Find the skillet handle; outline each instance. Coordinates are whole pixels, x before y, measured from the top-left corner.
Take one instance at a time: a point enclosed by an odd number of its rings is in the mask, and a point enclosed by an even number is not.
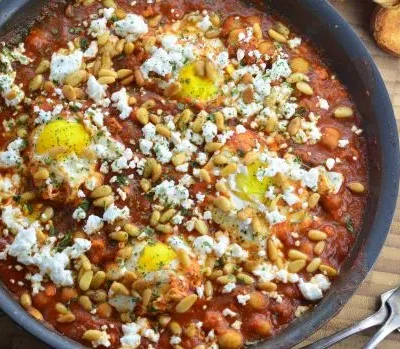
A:
[[[301,347],[301,349],[324,349],[329,347],[356,333],[360,332],[368,328],[376,326],[382,324],[386,319],[388,315],[388,309],[384,304],[376,313],[365,319],[330,336],[321,339],[307,346]]]

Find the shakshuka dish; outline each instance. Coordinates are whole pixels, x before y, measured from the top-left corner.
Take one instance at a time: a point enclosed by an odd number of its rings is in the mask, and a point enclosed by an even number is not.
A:
[[[28,313],[61,333],[91,348],[154,348],[237,349],[272,337],[291,322],[314,308],[333,283],[362,223],[368,188],[366,147],[360,117],[345,87],[323,61],[312,43],[276,14],[272,14],[258,2],[199,0],[81,0],[64,2],[49,0],[44,14],[15,46],[2,43],[0,57],[0,279]]]

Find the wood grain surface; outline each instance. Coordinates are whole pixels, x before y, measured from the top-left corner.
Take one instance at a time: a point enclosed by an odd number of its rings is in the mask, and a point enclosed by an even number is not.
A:
[[[373,313],[376,309],[378,297],[383,292],[400,284],[400,205],[398,205],[390,232],[380,256],[373,270],[365,281],[359,288],[356,294],[336,317],[302,344],[308,344],[315,340],[333,333],[358,321]],[[370,51],[374,58],[386,83],[395,110],[398,132],[400,125],[400,59],[393,58],[377,48],[372,39],[368,29],[369,19],[374,6],[370,0],[332,0],[330,1],[355,29]],[[47,347],[13,323],[7,316],[0,317],[0,349],[43,349]],[[368,330],[359,335],[356,335],[333,348],[350,348],[355,349],[360,348],[373,334],[375,330]],[[378,348],[380,349],[400,349],[400,332],[392,333]]]

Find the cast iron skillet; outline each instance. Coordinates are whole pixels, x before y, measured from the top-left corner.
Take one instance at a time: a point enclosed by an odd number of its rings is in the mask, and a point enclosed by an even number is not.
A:
[[[300,29],[301,33],[309,37],[318,48],[349,91],[363,118],[363,128],[368,140],[369,164],[369,197],[362,228],[348,257],[342,267],[340,275],[323,299],[314,310],[293,322],[276,336],[266,342],[258,343],[255,348],[290,348],[310,335],[338,312],[355,291],[373,265],[384,243],[394,212],[398,190],[399,178],[399,143],[394,115],[387,91],[380,75],[369,53],[349,25],[325,0],[265,0],[269,9],[276,11]],[[49,345],[58,349],[75,349],[84,347],[61,335],[35,320],[12,298],[7,290],[0,286],[0,307],[16,322],[25,329]],[[46,0],[1,0],[0,5],[0,38],[12,39],[16,33],[27,28],[29,24],[39,13]]]

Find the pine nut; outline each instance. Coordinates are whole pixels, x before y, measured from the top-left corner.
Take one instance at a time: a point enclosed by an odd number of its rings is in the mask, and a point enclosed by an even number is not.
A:
[[[49,70],[50,68],[50,63],[49,61],[44,59],[40,62],[35,71],[36,74],[42,74]]]
[[[269,29],[268,31],[268,35],[274,40],[281,43],[286,43],[287,41],[287,39],[281,34],[275,30],[273,29]]]
[[[216,282],[220,284],[225,285],[231,283],[235,283],[236,281],[236,277],[233,275],[229,274],[227,275],[223,275],[216,278]]]
[[[170,138],[171,136],[171,132],[165,125],[161,124],[157,124],[156,127],[156,132],[163,136],[167,138]]]
[[[191,265],[191,260],[187,252],[183,249],[179,249],[177,252],[177,253],[179,260],[181,263],[185,268],[189,268]]]
[[[97,289],[101,287],[104,282],[106,278],[106,275],[104,271],[97,271],[96,274],[94,274],[93,278],[92,278],[90,287],[93,289]]]
[[[43,316],[41,312],[37,309],[33,307],[29,306],[27,310],[29,314],[33,316],[36,319],[40,321],[43,321]]]
[[[207,183],[210,183],[211,182],[211,178],[209,173],[206,169],[202,169],[199,171],[199,175],[202,180]]]
[[[206,296],[208,297],[212,297],[213,293],[213,286],[211,281],[207,280],[205,283],[205,289],[204,291]]]
[[[312,193],[309,198],[308,200],[309,208],[313,208],[317,206],[318,203],[320,198],[320,194],[316,193]]]
[[[173,97],[179,94],[182,90],[182,85],[178,82],[174,82],[170,84],[169,84],[164,91],[164,95],[167,97]]]
[[[150,181],[144,178],[143,177],[140,181],[140,185],[143,191],[146,193],[150,190],[152,186]]]
[[[113,232],[109,234],[110,239],[120,242],[126,242],[128,239],[128,235],[125,231],[119,230],[120,231]]]
[[[124,231],[126,231],[127,232],[129,236],[131,236],[135,237],[139,235],[140,231],[140,229],[135,225],[130,223],[126,223],[123,227]]]
[[[224,156],[220,154],[218,155],[216,155],[213,160],[214,164],[218,166],[222,165],[226,165],[228,163],[228,159]]]
[[[225,212],[230,212],[232,208],[232,205],[229,199],[223,196],[218,196],[213,200],[213,204],[222,211]]]
[[[303,260],[307,260],[308,258],[308,256],[304,253],[300,251],[295,249],[290,249],[288,253],[288,257],[292,260],[302,259]]]
[[[78,71],[67,75],[65,79],[65,84],[74,87],[78,86],[80,84],[87,79],[88,73],[84,70],[80,70]]]
[[[171,331],[174,335],[180,336],[182,333],[182,329],[180,325],[176,321],[172,321],[169,326]]]
[[[320,241],[314,246],[314,250],[313,250],[316,255],[318,255],[318,256],[322,254],[325,248],[326,244],[326,242],[324,241]]]
[[[153,211],[149,222],[151,226],[155,226],[158,222],[161,216],[161,213],[158,211]]]
[[[229,176],[231,174],[235,173],[238,167],[236,163],[231,163],[222,168],[220,172],[220,176],[225,177]]]
[[[271,292],[273,292],[277,290],[277,285],[275,283],[271,282],[261,282],[263,283],[258,283],[258,288],[264,291]]]
[[[176,312],[179,313],[184,313],[188,311],[194,304],[197,301],[198,297],[196,294],[192,294],[188,296],[187,296],[178,303],[175,309]]]
[[[247,285],[250,285],[254,283],[254,278],[249,275],[248,275],[244,273],[238,273],[237,275],[237,279],[238,281]]]
[[[91,198],[95,199],[104,197],[109,195],[112,194],[112,188],[108,185],[101,185],[93,190],[90,195]]]
[[[267,244],[267,249],[268,259],[273,262],[274,262],[277,260],[278,256],[278,250],[273,240],[272,239],[268,239]]]
[[[98,83],[103,85],[107,85],[112,84],[116,81],[116,78],[115,77],[107,76],[103,76],[98,79]]]
[[[41,89],[42,86],[44,81],[43,75],[39,74],[38,74],[30,81],[29,86],[29,90],[33,92],[38,90]]]
[[[20,297],[20,303],[25,309],[29,308],[32,304],[32,299],[29,293],[23,293]]]
[[[82,337],[82,339],[84,339],[90,341],[96,341],[100,339],[102,335],[102,332],[98,330],[92,330],[94,329],[85,331]]]
[[[76,100],[77,96],[75,90],[72,86],[68,85],[64,85],[62,89],[63,94],[67,100],[72,101]]]
[[[290,136],[295,136],[298,132],[300,130],[301,124],[301,118],[299,117],[295,117],[290,121],[288,125],[287,130]]]
[[[133,43],[131,42],[127,42],[124,47],[124,53],[127,55],[129,55],[133,53],[135,47]]]
[[[169,222],[171,218],[175,215],[176,211],[177,210],[170,208],[172,209],[169,209],[162,214],[159,220],[160,223],[165,223]]]
[[[99,73],[98,71],[98,76],[100,77],[104,77],[108,76],[116,78],[120,77],[119,76],[114,70],[110,69],[100,69]]]
[[[321,258],[317,258],[319,257],[315,258],[314,258],[308,265],[306,269],[307,272],[312,273],[316,271],[319,267],[321,264]]]
[[[171,319],[172,318],[168,315],[160,315],[158,318],[158,320],[159,324],[163,327],[165,327],[170,323]]]
[[[336,108],[333,113],[335,118],[350,118],[354,116],[354,112],[352,108],[345,106],[340,106]]]
[[[299,260],[295,260],[289,263],[288,268],[288,270],[292,273],[296,273],[300,271],[306,266],[307,262],[306,260],[302,259],[297,259]]]
[[[127,296],[130,294],[129,291],[126,286],[119,282],[115,281],[111,284],[110,288],[114,293],[115,294],[119,294]]]
[[[206,144],[204,149],[205,149],[206,152],[212,153],[220,149],[223,145],[222,143],[216,142],[211,142]]]
[[[137,109],[136,113],[136,117],[139,122],[144,125],[146,125],[149,121],[149,114],[148,110],[142,107],[141,107]]]
[[[34,173],[33,178],[36,180],[44,180],[48,179],[50,175],[48,170],[44,168],[40,168],[39,170]]]
[[[117,75],[119,79],[123,79],[133,74],[133,70],[129,69],[121,69],[117,71]]]
[[[80,258],[81,266],[83,270],[87,271],[92,269],[92,266],[90,261],[86,255],[81,255]]]
[[[93,201],[93,205],[97,207],[101,207],[105,208],[112,204],[114,201],[114,197],[111,195],[108,196],[99,198]]]
[[[323,264],[322,263],[319,267],[319,270],[325,274],[331,277],[332,277],[336,276],[338,272],[337,271],[336,269],[330,266]]]
[[[304,94],[310,96],[314,94],[314,92],[311,86],[307,83],[303,81],[299,81],[301,82],[297,82],[296,85],[297,90],[298,90]]]
[[[57,318],[57,322],[60,323],[71,323],[75,321],[75,315],[72,313],[66,313],[68,314],[61,315],[61,316]]]
[[[65,305],[61,303],[59,303],[59,302],[55,304],[55,308],[57,312],[61,314],[65,314],[69,313],[69,311]]]
[[[201,114],[202,115],[198,115],[194,121],[192,126],[192,130],[197,133],[200,133],[202,130],[203,125],[205,122],[205,116]]]
[[[315,241],[326,240],[327,238],[327,234],[325,232],[318,230],[310,230],[308,233],[308,238],[311,240]]]
[[[82,291],[86,291],[89,289],[93,276],[93,271],[91,270],[87,271],[85,271],[82,275],[79,281],[79,286]]]
[[[354,193],[359,194],[361,194],[365,192],[365,187],[362,183],[358,182],[352,182],[347,184],[347,188]]]
[[[156,231],[166,234],[171,233],[172,231],[172,226],[169,224],[157,224],[155,227]]]
[[[207,222],[206,224],[203,220],[197,219],[196,220],[194,224],[194,228],[198,233],[202,235],[206,235],[208,232],[208,227]]]

